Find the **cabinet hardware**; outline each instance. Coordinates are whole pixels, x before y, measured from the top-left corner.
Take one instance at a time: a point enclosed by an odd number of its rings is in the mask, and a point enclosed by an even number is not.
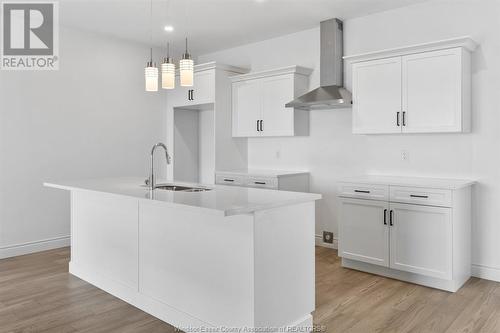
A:
[[[266,182],[260,182],[256,181],[255,183],[254,181],[254,184],[261,185],[266,185]]]
[[[406,126],[406,116],[405,118],[406,111],[403,111],[402,114],[402,126]]]
[[[399,128],[400,125],[400,112],[397,112],[396,123]]]
[[[428,198],[428,196],[426,195],[417,195],[411,194],[410,197],[417,198]]]
[[[260,131],[263,131],[263,120],[260,120]]]
[[[387,209],[384,209],[384,218],[383,216],[384,221],[384,225],[387,225]]]
[[[393,210],[390,210],[389,217],[389,219],[390,223],[389,221],[390,226],[393,226],[394,225],[393,220]]]
[[[226,179],[225,177],[224,181],[229,182],[234,182],[234,179]]]
[[[260,131],[259,126],[259,120],[256,121],[257,131]]]
[[[188,99],[189,101],[193,101],[194,99],[194,90],[190,89],[189,91],[188,89]]]
[[[368,190],[354,190],[354,192],[359,193],[364,193],[368,194],[371,192]]]

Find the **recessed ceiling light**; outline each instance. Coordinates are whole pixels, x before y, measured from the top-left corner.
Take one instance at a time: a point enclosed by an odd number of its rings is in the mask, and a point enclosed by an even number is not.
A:
[[[166,25],[164,28],[165,31],[168,32],[172,32],[174,31],[174,27],[170,25]]]

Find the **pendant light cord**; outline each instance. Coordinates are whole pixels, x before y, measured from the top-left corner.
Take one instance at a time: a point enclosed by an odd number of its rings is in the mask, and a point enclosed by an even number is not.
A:
[[[151,64],[153,61],[153,52],[152,48],[153,44],[153,0],[150,0],[150,42],[151,48],[150,52],[151,56]]]

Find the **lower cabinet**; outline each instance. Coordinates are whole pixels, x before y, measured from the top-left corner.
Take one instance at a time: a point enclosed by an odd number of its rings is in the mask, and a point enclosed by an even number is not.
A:
[[[352,199],[341,199],[341,212],[340,219],[342,222],[339,226],[339,233],[343,239],[339,244],[339,251],[342,255],[342,257],[378,265],[389,266],[389,228],[387,228],[387,212],[390,205],[386,202],[372,200]]]
[[[470,258],[470,186],[459,189],[442,189],[440,190],[453,200],[443,204],[449,207],[433,205],[445,202],[432,195],[437,189],[412,187],[391,186],[345,183],[340,186],[339,227],[339,255],[343,261],[343,266],[450,291],[457,291],[470,276],[471,265]],[[403,189],[409,193],[407,202],[393,202],[394,194]],[[363,198],[355,197],[359,191],[363,193]],[[344,189],[353,187],[353,192]],[[421,204],[425,200],[429,200],[428,204]],[[380,191],[387,192],[382,195],[378,195]],[[382,197],[387,199],[373,199]]]
[[[424,206],[405,204],[390,203],[390,212],[393,216],[390,228],[390,267],[400,270],[415,273],[446,279],[452,279],[452,233],[451,208]]]
[[[239,171],[217,171],[215,183],[219,185],[239,186],[244,187],[260,188],[277,190],[303,192],[309,192],[309,174],[305,172],[277,171],[269,170],[243,170]]]

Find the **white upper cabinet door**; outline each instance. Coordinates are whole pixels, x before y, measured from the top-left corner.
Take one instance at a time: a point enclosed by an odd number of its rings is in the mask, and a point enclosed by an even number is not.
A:
[[[168,98],[172,98],[171,103],[174,107],[190,106],[204,104],[213,103],[215,98],[215,74],[213,70],[206,70],[208,71],[194,72],[194,83],[192,87],[184,87],[180,86],[179,77],[176,77],[176,88],[168,94]]]
[[[401,92],[401,57],[393,57],[384,59],[361,62],[352,64],[353,114],[353,133],[360,134],[401,133],[401,123],[400,118],[402,109]]]
[[[285,104],[293,100],[294,96],[293,75],[284,75],[264,79],[261,81],[262,85],[262,117],[261,136],[294,136],[294,108],[285,108]]]
[[[451,208],[446,208],[405,204],[397,204],[391,203],[390,206],[393,216],[390,237],[390,267],[395,269],[443,279],[452,279],[452,231]]]
[[[341,198],[340,203],[339,246],[339,256],[345,258],[387,267],[389,266],[389,237],[388,214],[388,203],[381,201]]]
[[[403,132],[414,133],[453,132],[459,132],[463,130],[462,123],[462,48],[455,48],[404,56],[402,57],[403,79],[403,109],[405,117],[403,127]]]
[[[260,120],[262,120],[262,111],[261,84],[259,80],[250,80],[246,81],[233,82],[232,86],[232,106],[233,124],[232,128],[234,137],[245,137],[260,136]]]

